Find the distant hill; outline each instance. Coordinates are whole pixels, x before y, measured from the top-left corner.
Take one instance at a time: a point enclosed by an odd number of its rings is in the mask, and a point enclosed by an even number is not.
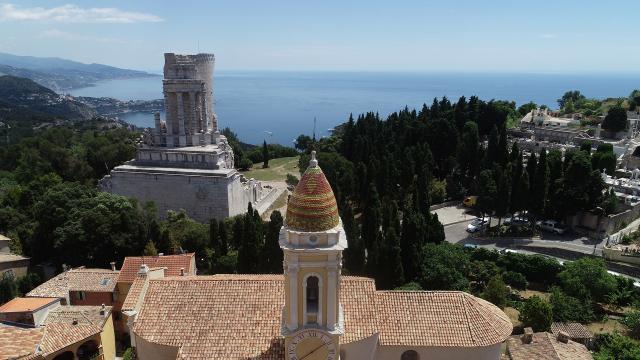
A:
[[[142,71],[125,69],[99,64],[86,64],[74,61],[52,57],[19,56],[5,53],[0,53],[0,75],[12,75],[31,79],[44,86],[57,91],[62,91],[80,87],[90,86],[99,81],[106,80],[158,76]]]
[[[85,120],[90,119],[96,115],[95,110],[84,104],[61,95],[29,79],[18,77],[5,75],[0,77],[0,121],[16,124],[20,122],[33,122],[34,117],[41,121],[52,119],[77,120]]]

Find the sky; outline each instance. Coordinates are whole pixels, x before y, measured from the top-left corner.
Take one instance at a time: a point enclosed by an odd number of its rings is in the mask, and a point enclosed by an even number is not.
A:
[[[188,53],[205,52],[216,53],[216,70],[406,71],[429,72],[541,72],[545,73],[600,72],[638,72],[640,61],[640,0],[589,1],[567,0],[442,0],[438,1],[424,0],[244,0],[174,1],[154,0],[92,1],[76,0],[58,1],[0,0],[0,51],[19,55],[54,56],[90,63],[94,62],[121,67],[152,71],[161,71],[164,52]]]

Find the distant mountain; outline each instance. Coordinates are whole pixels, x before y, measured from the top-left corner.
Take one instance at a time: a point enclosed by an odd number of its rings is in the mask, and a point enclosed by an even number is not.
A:
[[[25,117],[30,118],[34,116],[45,119],[52,118],[70,120],[83,120],[90,119],[96,115],[96,111],[87,105],[59,94],[29,79],[18,77],[5,75],[0,77],[0,121],[14,123],[22,121]]]
[[[48,88],[58,91],[70,90],[74,88],[90,86],[99,81],[106,80],[158,76],[142,71],[123,69],[101,64],[86,64],[74,61],[59,58],[47,57],[20,56],[4,53],[0,53],[0,75],[10,75],[29,78]]]

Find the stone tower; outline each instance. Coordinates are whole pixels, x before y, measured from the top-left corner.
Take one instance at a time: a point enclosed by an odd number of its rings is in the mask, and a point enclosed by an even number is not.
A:
[[[196,146],[214,143],[214,135],[217,130],[217,121],[213,106],[213,71],[215,58],[213,54],[180,55],[172,53],[164,53],[165,58],[163,88],[166,118],[163,126],[158,114],[156,113],[154,137],[154,145],[173,147]]]
[[[316,159],[314,151],[309,165],[291,197],[288,205],[285,223],[280,232],[280,245],[284,253],[285,295],[282,334],[285,338],[286,358],[290,360],[310,359],[339,359],[339,338],[344,332],[342,309],[340,303],[340,286],[342,251],[347,248],[347,241],[338,212],[336,200],[332,190]]]

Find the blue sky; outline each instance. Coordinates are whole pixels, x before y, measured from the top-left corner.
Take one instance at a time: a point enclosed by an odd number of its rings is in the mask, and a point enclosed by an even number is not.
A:
[[[177,1],[145,0],[111,1],[52,0],[40,1],[17,0],[6,2],[0,1],[0,51],[23,55],[52,56],[146,70],[161,70],[164,52],[215,52],[218,70],[265,70],[426,71],[515,72],[638,72],[640,61],[640,0],[589,1],[563,0],[548,1],[495,0],[423,1],[332,0],[318,1],[290,0]]]

